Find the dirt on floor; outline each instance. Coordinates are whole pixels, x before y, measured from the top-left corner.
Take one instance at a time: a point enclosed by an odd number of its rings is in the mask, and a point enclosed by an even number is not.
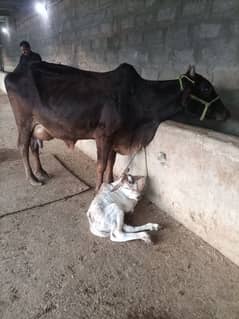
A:
[[[86,211],[93,197],[93,187],[79,194],[59,197],[59,191],[55,200],[24,209],[24,196],[19,199],[19,208],[0,217],[0,319],[102,319],[106,318],[127,319],[235,319],[239,319],[239,268],[206,243],[166,215],[145,198],[140,202],[128,223],[139,224],[147,222],[157,222],[163,226],[163,230],[156,236],[154,245],[148,245],[140,241],[122,243],[114,243],[109,240],[96,237],[90,233],[86,216]],[[13,116],[6,95],[0,95],[0,180],[2,167],[6,168],[6,164],[19,159],[19,154],[16,148],[17,133]],[[65,165],[87,185],[94,186],[95,164],[83,154],[69,151],[61,141],[54,141],[45,144],[43,154],[56,154]],[[0,196],[5,196],[11,201],[15,201],[17,190],[9,184],[9,189],[0,190]],[[29,189],[23,177],[21,191]],[[64,186],[64,177],[57,182]],[[9,179],[16,175],[9,174]]]

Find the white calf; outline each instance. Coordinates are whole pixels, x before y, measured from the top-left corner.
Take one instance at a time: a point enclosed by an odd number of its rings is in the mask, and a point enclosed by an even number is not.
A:
[[[133,176],[129,174],[124,174],[120,179],[110,184],[102,184],[100,190],[94,198],[87,212],[91,232],[95,235],[101,237],[110,237],[111,241],[122,242],[132,240],[141,239],[148,243],[151,241],[148,231],[159,230],[159,225],[150,223],[140,226],[131,226],[124,224],[124,214],[133,211],[142,193],[145,183],[145,178],[143,177]]]

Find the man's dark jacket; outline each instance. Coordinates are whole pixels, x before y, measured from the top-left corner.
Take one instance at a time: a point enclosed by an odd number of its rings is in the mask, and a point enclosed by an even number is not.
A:
[[[42,60],[40,55],[39,54],[32,51],[31,50],[29,55],[26,55],[22,54],[20,58],[19,62],[14,71],[19,71],[24,72],[27,68],[28,65],[35,62],[40,62]]]

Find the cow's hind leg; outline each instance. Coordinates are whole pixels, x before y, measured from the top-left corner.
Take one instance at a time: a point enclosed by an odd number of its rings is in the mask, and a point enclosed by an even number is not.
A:
[[[97,154],[97,169],[96,188],[96,192],[98,191],[100,187],[103,182],[103,178],[105,170],[106,170],[109,153],[110,153],[112,146],[110,138],[103,136],[98,136],[97,138],[96,136]]]
[[[35,169],[34,173],[36,177],[37,177],[39,181],[43,182],[51,177],[48,174],[42,167],[39,154],[40,147],[42,147],[43,143],[42,141],[37,139],[34,136],[33,138],[32,136],[30,145],[31,149],[33,158],[35,162]]]
[[[53,138],[50,134],[45,127],[40,124],[37,124],[34,128],[32,132],[31,143],[31,149],[34,161],[35,161],[35,172],[34,172],[36,176],[40,181],[44,181],[48,179],[50,177],[47,172],[43,169],[40,160],[39,153],[40,147],[44,146],[43,145],[43,141],[47,141],[53,139]]]
[[[42,185],[42,182],[39,181],[33,173],[30,165],[29,156],[29,151],[31,136],[31,131],[26,128],[23,128],[19,130],[18,145],[19,150],[22,158],[25,170],[26,177],[29,182],[34,186],[38,185]]]

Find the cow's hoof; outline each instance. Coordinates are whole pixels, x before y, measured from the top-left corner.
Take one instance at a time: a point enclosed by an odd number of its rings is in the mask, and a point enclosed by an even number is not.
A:
[[[34,174],[38,180],[38,181],[43,182],[44,182],[51,178],[51,176],[45,171],[38,171],[34,172]]]
[[[108,185],[109,184],[111,183],[115,181],[114,180],[113,176],[109,176],[111,177],[106,177],[105,181]]]
[[[42,186],[44,183],[41,181],[37,180],[37,179],[32,177],[32,178],[29,179],[30,184],[33,186]]]
[[[94,191],[94,195],[97,195],[98,191],[99,193],[100,187],[96,187]]]

